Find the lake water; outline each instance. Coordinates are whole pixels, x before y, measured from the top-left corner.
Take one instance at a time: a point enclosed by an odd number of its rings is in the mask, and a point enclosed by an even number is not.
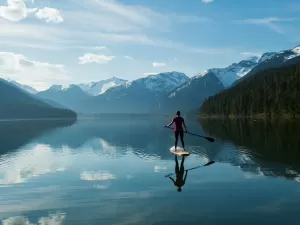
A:
[[[134,225],[215,224],[261,224],[265,225],[300,224],[300,127],[297,122],[268,123],[257,121],[223,121],[219,120],[191,121],[186,122],[190,132],[212,136],[216,140],[213,144],[197,136],[185,135],[186,149],[192,154],[184,159],[184,169],[192,168],[214,160],[214,164],[189,171],[182,191],[178,192],[172,181],[166,175],[175,172],[175,157],[169,150],[173,143],[173,131],[162,127],[169,122],[170,118],[103,118],[101,119],[80,119],[76,121],[36,121],[0,122],[0,219],[3,225],[66,224]],[[178,157],[180,167],[182,157]]]

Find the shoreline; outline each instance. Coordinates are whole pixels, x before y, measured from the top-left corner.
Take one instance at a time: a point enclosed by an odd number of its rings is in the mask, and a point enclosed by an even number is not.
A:
[[[248,119],[265,120],[271,120],[278,119],[293,120],[300,119],[300,115],[293,116],[289,115],[281,115],[271,116],[267,116],[263,114],[257,114],[255,115],[248,116],[236,115],[223,116],[221,115],[212,115],[208,116],[200,115],[196,116],[200,119]]]

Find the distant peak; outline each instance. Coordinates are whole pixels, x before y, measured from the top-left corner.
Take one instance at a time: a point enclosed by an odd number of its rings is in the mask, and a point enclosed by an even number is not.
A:
[[[257,56],[253,56],[246,58],[246,61],[251,61],[257,63],[259,61],[259,57]]]
[[[52,85],[49,89],[49,90],[56,91],[61,91],[69,89],[75,87],[77,87],[77,85],[71,84],[67,84],[65,85]]]
[[[113,81],[117,80],[118,81],[127,81],[127,80],[119,78],[119,77],[114,76],[110,78],[109,78],[103,81]]]
[[[48,89],[54,89],[61,88],[63,86],[61,85],[53,85]]]
[[[297,54],[300,54],[300,45],[299,45],[291,50],[293,51],[293,52]]]

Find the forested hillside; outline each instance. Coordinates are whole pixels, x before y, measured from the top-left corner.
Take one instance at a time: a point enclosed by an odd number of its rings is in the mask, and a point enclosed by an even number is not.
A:
[[[293,117],[300,116],[300,62],[293,65],[280,68],[265,70],[247,78],[243,81],[228,89],[227,89],[216,95],[208,98],[203,104],[200,109],[200,116],[219,116],[258,117],[256,116],[271,117],[284,116]]]
[[[0,79],[0,119],[17,119],[40,118],[75,118],[77,117],[76,113],[72,111],[67,109],[63,109],[55,108],[48,104],[33,97],[29,94],[14,86],[4,80]]]

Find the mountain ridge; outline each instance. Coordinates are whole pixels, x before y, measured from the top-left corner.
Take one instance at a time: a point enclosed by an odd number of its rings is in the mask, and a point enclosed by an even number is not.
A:
[[[40,100],[35,98],[31,95],[22,90],[13,84],[5,80],[0,78],[0,104],[1,108],[0,113],[0,119],[23,119],[46,118],[75,118],[77,117],[76,113],[68,109],[64,109],[56,108]]]

